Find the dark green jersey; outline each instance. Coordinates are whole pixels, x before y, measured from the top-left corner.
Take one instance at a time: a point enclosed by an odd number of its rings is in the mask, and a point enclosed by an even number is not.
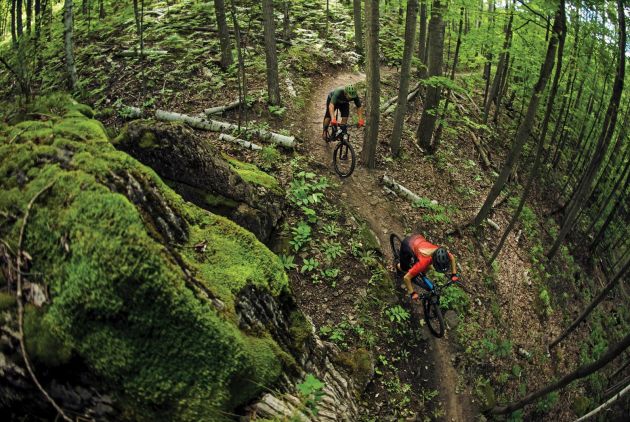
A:
[[[350,100],[346,96],[344,87],[339,87],[330,92],[331,101],[336,108],[343,104],[348,104]],[[353,99],[353,100],[356,107],[361,107],[361,102],[358,96]]]

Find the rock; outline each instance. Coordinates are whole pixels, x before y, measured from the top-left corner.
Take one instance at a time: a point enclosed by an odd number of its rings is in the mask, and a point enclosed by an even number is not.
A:
[[[445,311],[444,318],[447,324],[450,329],[455,329],[458,325],[460,321],[458,316],[456,312],[452,310]]]
[[[532,356],[532,354],[528,351],[522,347],[519,347],[518,350],[518,354],[522,357],[528,360],[531,360]]]
[[[127,152],[143,163],[151,167],[163,178],[185,199],[201,207],[225,216],[252,232],[262,241],[267,241],[281,218],[284,204],[284,196],[276,179],[261,171],[253,165],[240,162],[230,157],[222,158],[211,149],[207,142],[183,125],[142,120],[137,120],[130,123],[125,130],[114,142],[116,147]]]

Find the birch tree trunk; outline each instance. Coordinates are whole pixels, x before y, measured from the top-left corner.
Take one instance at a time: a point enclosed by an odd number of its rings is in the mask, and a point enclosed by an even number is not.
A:
[[[553,34],[548,45],[546,56],[541,68],[538,80],[533,88],[526,115],[519,126],[513,145],[510,151],[499,175],[479,212],[475,218],[474,225],[479,226],[486,218],[494,202],[501,192],[506,183],[515,163],[517,162],[525,142],[528,138],[532,129],[539,102],[553,68],[555,59],[557,45],[561,30],[562,15],[564,10],[563,5],[558,8],[554,19]]]
[[[445,9],[444,5],[441,1],[437,0],[433,3],[429,25],[428,77],[442,76],[442,69],[445,25],[442,16]],[[441,91],[440,86],[429,86],[427,90],[425,103],[420,122],[417,131],[417,139],[420,146],[430,154],[434,152],[433,135],[438,114]]]
[[[66,69],[68,80],[68,86],[70,90],[75,91],[77,84],[77,75],[74,57],[73,30],[73,0],[65,0],[64,5],[64,41],[66,65]]]
[[[275,25],[273,7],[273,0],[262,0],[262,10],[264,26],[264,33],[266,60],[267,80],[269,103],[273,105],[280,105],[281,103],[279,84],[278,69],[275,35]]]
[[[233,64],[232,50],[228,26],[227,27],[225,8],[224,0],[215,0],[214,3],[220,43],[221,55],[221,67],[225,69]]]
[[[361,157],[364,164],[367,168],[372,169],[376,166],[376,151],[378,139],[378,134],[380,114],[380,79],[379,56],[379,0],[365,0],[365,8],[367,28],[367,64],[368,68],[367,77],[367,119],[362,152]]]
[[[391,150],[393,156],[398,156],[405,117],[407,109],[407,99],[409,83],[409,77],[414,46],[414,38],[416,30],[417,0],[408,0],[407,4],[405,34],[405,40],[402,63],[400,73],[400,77],[398,99],[394,119],[394,124],[391,139]]]

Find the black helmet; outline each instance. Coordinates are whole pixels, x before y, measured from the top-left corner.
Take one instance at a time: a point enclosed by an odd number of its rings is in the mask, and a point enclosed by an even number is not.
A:
[[[434,267],[438,272],[445,273],[447,272],[450,266],[450,260],[448,252],[445,248],[441,247],[435,250],[432,256],[432,263]]]

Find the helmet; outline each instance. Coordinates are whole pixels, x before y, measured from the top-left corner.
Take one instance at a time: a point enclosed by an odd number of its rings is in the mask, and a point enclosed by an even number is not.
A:
[[[345,92],[349,98],[356,98],[357,96],[357,91],[353,84],[349,85],[348,85],[344,88]]]
[[[432,255],[432,263],[434,267],[437,271],[442,273],[446,273],[448,269],[450,264],[450,260],[448,252],[445,248],[439,247]]]

